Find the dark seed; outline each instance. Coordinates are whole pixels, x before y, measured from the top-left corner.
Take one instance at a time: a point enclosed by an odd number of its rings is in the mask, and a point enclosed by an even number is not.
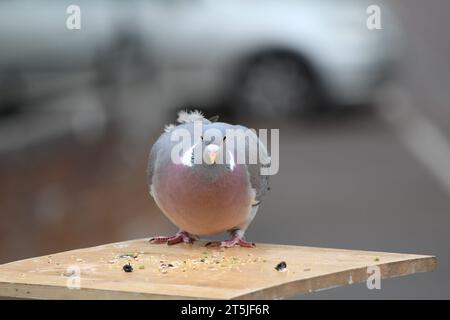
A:
[[[278,263],[276,267],[274,268],[278,271],[282,271],[287,268],[287,265],[285,261],[281,261],[283,262]]]
[[[131,272],[133,271],[133,267],[129,264],[127,264],[123,266],[123,270],[126,272]]]

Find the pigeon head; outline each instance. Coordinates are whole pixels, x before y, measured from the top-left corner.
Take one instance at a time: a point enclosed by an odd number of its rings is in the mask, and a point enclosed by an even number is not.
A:
[[[197,173],[201,176],[214,179],[234,171],[236,164],[232,151],[227,151],[226,138],[227,140],[226,129],[231,127],[229,125],[218,123],[204,125],[200,135],[194,136],[189,149],[182,155],[182,163],[191,170]],[[193,134],[193,129],[191,126],[192,131]]]
[[[214,137],[213,139],[209,139],[206,142],[203,136],[201,137],[202,143],[202,161],[207,165],[222,164],[226,163],[223,160],[223,151],[225,147],[225,141],[227,136],[223,135],[223,138],[219,137]]]

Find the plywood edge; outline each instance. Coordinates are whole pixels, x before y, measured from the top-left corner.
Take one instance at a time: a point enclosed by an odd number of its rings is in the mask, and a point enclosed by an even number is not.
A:
[[[73,289],[69,289],[63,286],[50,285],[30,284],[7,282],[0,282],[0,297],[16,298],[23,299],[39,299],[43,300],[47,299],[68,300],[149,300],[183,300],[188,299],[192,300],[197,299],[206,299],[208,298],[169,295],[149,293],[111,290],[87,288]]]
[[[296,280],[268,288],[263,288],[260,290],[254,290],[229,298],[235,300],[258,299],[277,299],[326,290],[347,285],[365,282],[369,275],[367,271],[369,266],[366,267],[352,268],[329,274],[304,279]],[[435,270],[437,266],[437,260],[435,256],[420,256],[416,255],[416,258],[397,261],[384,263],[375,263],[374,266],[379,266],[382,279],[392,278],[396,277],[409,275],[417,273],[430,272]]]

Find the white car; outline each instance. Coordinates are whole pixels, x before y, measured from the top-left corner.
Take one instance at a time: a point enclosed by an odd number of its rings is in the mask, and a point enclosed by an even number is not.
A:
[[[156,81],[163,85],[165,93],[176,98],[178,106],[192,105],[206,107],[225,103],[241,111],[251,111],[269,115],[284,115],[324,101],[338,105],[369,104],[375,87],[385,78],[398,55],[397,44],[397,26],[388,9],[380,4],[382,29],[369,30],[366,23],[371,13],[366,11],[370,4],[364,1],[298,0],[144,0],[126,1],[75,1],[80,6],[82,15],[81,30],[69,31],[65,29],[65,7],[74,1],[34,1],[17,0],[12,1],[0,1],[0,21],[10,25],[0,29],[0,71],[19,72],[25,68],[35,68],[65,71],[95,66],[97,61],[108,61],[108,52],[114,52],[121,35],[127,35],[139,53],[138,65],[145,65]],[[34,6],[32,13],[22,11],[25,4]]]
[[[286,114],[322,102],[338,105],[357,105],[370,103],[375,87],[388,76],[392,66],[398,57],[398,27],[387,7],[379,3],[381,30],[368,28],[367,21],[373,18],[370,3],[362,1],[274,0],[182,0],[176,1],[158,1],[140,2],[138,21],[143,42],[148,45],[146,49],[165,85],[166,92],[179,96],[180,105],[187,103],[206,107],[218,103],[224,102],[242,111],[251,111],[267,115]]]

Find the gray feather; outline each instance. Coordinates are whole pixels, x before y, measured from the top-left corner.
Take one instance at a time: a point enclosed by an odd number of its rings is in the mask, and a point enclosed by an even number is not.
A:
[[[254,188],[256,193],[255,197],[255,201],[259,204],[261,202],[262,198],[267,192],[269,189],[269,175],[261,175],[261,168],[266,166],[270,166],[270,158],[268,155],[267,150],[263,143],[259,140],[258,136],[251,131],[248,131],[252,133],[248,137],[252,140],[249,142],[256,144],[260,150],[259,155],[262,159],[259,159],[258,164],[247,164],[247,169],[248,167],[250,181],[252,188]],[[248,128],[241,126],[234,126],[244,130],[248,130]],[[246,152],[250,151],[249,150],[248,141],[246,143]]]

